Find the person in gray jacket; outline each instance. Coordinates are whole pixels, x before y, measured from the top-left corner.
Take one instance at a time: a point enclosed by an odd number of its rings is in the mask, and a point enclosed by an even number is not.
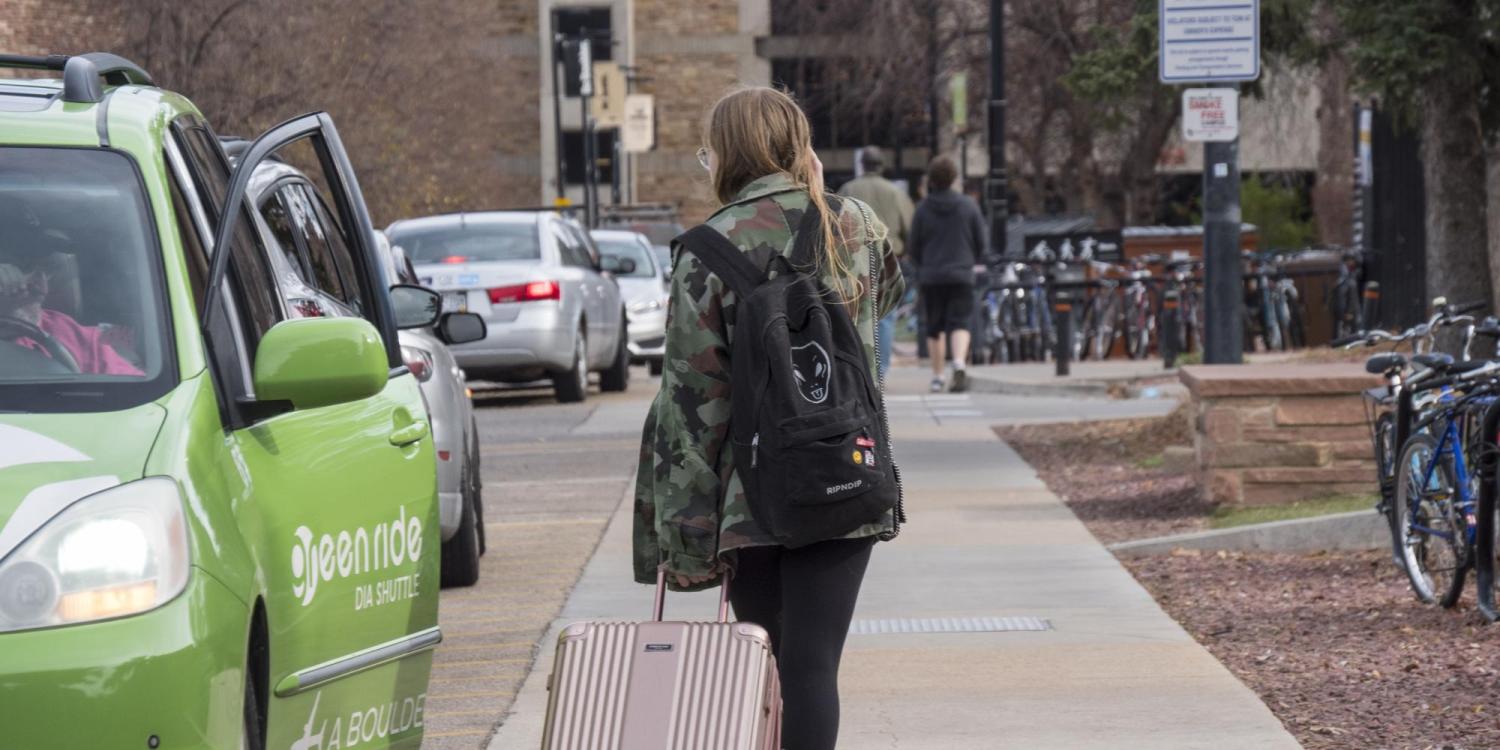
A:
[[[895,256],[902,257],[914,210],[913,205],[905,190],[884,176],[884,156],[876,146],[867,146],[861,150],[860,158],[864,171],[863,175],[845,183],[839,190],[841,195],[856,198],[868,204],[875,214],[888,228],[888,240]],[[893,314],[882,317],[878,323],[879,330],[877,358],[882,378],[891,366],[891,343],[894,336]]]
[[[931,391],[940,392],[945,388],[945,369],[952,364],[952,392],[961,392],[967,389],[966,365],[970,340],[969,326],[973,310],[976,273],[982,271],[988,245],[987,230],[983,216],[974,200],[954,190],[957,168],[951,156],[939,156],[932,161],[928,171],[929,194],[916,207],[907,243],[907,252],[915,267],[933,373]],[[945,360],[945,335],[952,340],[951,363]]]

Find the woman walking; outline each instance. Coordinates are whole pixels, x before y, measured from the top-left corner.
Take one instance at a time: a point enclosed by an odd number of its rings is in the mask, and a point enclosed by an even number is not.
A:
[[[737,619],[762,625],[770,635],[780,671],[783,696],[783,747],[789,750],[829,750],[836,746],[839,718],[837,675],[844,642],[874,541],[895,536],[897,510],[889,510],[845,534],[785,548],[752,513],[729,435],[732,398],[731,381],[736,295],[692,253],[677,248],[674,265],[662,385],[645,426],[635,498],[635,580],[653,584],[660,565],[675,589],[694,590],[715,586],[731,576],[730,597]],[[775,256],[792,257],[800,226],[812,226],[816,267],[797,269],[817,275],[838,297],[864,346],[864,365],[876,372],[874,323],[899,302],[904,286],[897,261],[873,212],[855,199],[827,197],[805,114],[787,95],[769,88],[745,88],[728,94],[712,107],[699,155],[722,207],[705,222],[772,278],[783,265]],[[880,267],[871,269],[872,247],[878,251]],[[803,225],[808,210],[819,220]]]

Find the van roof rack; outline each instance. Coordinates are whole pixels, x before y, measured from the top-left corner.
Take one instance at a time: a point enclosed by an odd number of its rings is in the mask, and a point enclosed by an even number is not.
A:
[[[101,81],[115,86],[132,84],[147,86],[155,86],[151,75],[131,61],[113,54],[95,52],[77,55],[59,55],[33,56],[0,54],[0,68],[8,68],[62,71],[64,84],[62,100],[72,103],[97,103],[103,99],[103,88]]]

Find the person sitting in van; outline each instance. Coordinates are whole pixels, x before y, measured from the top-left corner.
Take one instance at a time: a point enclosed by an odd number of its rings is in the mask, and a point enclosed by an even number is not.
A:
[[[47,340],[54,342],[72,356],[79,373],[144,377],[144,373],[121,355],[107,342],[105,332],[100,327],[84,325],[66,313],[43,307],[50,290],[49,252],[37,249],[42,246],[42,238],[28,237],[25,231],[7,232],[6,246],[0,247],[0,339],[51,357]],[[16,321],[21,325],[5,325],[7,320]]]

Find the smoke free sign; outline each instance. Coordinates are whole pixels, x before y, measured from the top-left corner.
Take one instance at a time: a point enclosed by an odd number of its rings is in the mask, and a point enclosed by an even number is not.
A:
[[[1219,142],[1233,141],[1238,135],[1238,91],[1228,88],[1192,88],[1184,90],[1182,100],[1182,132],[1185,141],[1196,142],[1214,141]]]
[[[1259,0],[1159,0],[1160,80],[1165,83],[1250,81],[1258,78],[1260,70]]]

